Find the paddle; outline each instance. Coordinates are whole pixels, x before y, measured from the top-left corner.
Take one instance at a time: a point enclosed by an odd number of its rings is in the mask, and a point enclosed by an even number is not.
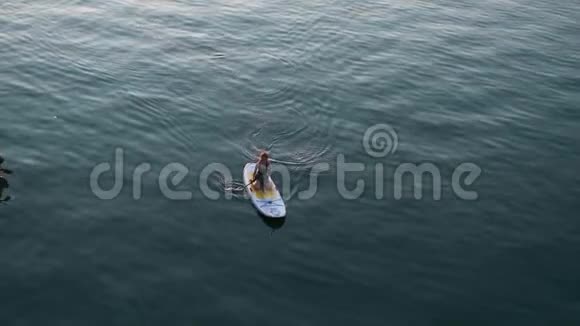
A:
[[[257,180],[255,179],[253,179],[250,183],[246,184],[243,188],[245,189],[246,187],[252,184]]]

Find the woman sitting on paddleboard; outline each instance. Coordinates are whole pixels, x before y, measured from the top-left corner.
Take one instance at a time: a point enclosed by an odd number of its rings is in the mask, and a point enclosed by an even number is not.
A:
[[[263,190],[269,187],[268,181],[270,176],[271,170],[271,163],[268,155],[266,151],[262,151],[260,155],[254,171],[254,175],[253,180],[258,181],[259,185],[259,189]]]

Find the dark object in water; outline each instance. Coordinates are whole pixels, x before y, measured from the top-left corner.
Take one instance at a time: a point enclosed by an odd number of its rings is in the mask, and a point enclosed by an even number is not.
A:
[[[6,197],[2,199],[4,190],[8,188],[9,188],[9,184],[7,180],[3,177],[0,176],[0,203],[9,201],[11,198],[10,196],[6,196]]]
[[[0,155],[0,165],[5,161],[3,157]]]
[[[273,218],[267,217],[261,214],[259,214],[260,217],[265,225],[269,227],[273,230],[276,230],[282,228],[282,227],[285,223],[286,218]]]

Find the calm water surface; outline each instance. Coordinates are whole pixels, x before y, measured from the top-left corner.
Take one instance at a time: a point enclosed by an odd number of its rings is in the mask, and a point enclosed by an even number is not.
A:
[[[14,173],[6,178],[12,200],[0,205],[0,325],[574,325],[580,323],[580,223],[578,216],[580,146],[580,5],[577,1],[499,0],[474,1],[328,0],[267,1],[3,0],[0,4],[0,152]],[[289,167],[293,189],[287,200],[289,214],[283,225],[270,225],[260,218],[240,192],[242,167],[262,148],[268,149],[279,166]],[[428,178],[423,200],[413,199],[413,180],[403,183],[405,197],[394,200],[392,171],[398,164],[432,162],[442,173],[442,198],[433,201]],[[88,184],[92,168],[101,162],[112,162],[116,147],[124,149],[124,189],[114,200],[98,200]],[[378,123],[390,124],[398,135],[398,149],[383,159],[367,155],[361,142],[365,130]],[[189,167],[189,177],[173,189],[193,191],[192,200],[171,201],[159,190],[158,177],[165,164],[177,162]],[[353,190],[357,178],[365,181],[365,193],[357,200],[344,200],[337,189],[337,156],[343,154],[348,162],[364,162],[367,171],[349,174],[347,186]],[[463,162],[476,163],[484,172],[470,188],[480,195],[476,201],[463,201],[452,192],[451,174]],[[199,189],[199,174],[210,163],[222,163],[233,172],[233,185],[216,174],[209,178],[210,188],[221,193],[234,189],[233,199],[208,200]],[[311,167],[328,162],[331,170],[320,174],[316,195],[307,201],[298,199],[297,192],[308,188]],[[131,172],[144,161],[153,169],[144,176],[141,200],[133,200]],[[383,164],[385,197],[376,200],[376,163]],[[112,173],[102,178],[103,188],[113,185]]]

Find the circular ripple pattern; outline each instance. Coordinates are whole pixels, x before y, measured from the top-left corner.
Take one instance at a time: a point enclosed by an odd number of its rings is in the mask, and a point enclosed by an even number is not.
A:
[[[1,0],[0,11],[0,156],[14,173],[0,180],[0,188],[5,188],[0,207],[0,325],[345,325],[501,324],[505,319],[516,325],[578,324],[578,205],[579,55],[578,1],[502,0],[471,1],[377,0]],[[262,149],[270,150],[275,165],[288,167],[291,175],[287,219],[275,222],[259,218],[244,197],[241,170]],[[430,177],[424,174],[423,200],[412,197],[420,180],[407,175],[402,180],[403,200],[394,200],[394,172],[401,163],[434,163],[441,171],[442,200],[429,200]],[[124,149],[123,177],[109,171],[102,175],[100,186],[111,189],[121,178],[122,190],[112,201],[100,201],[90,190],[89,175],[95,166],[113,162],[116,148]],[[478,201],[461,201],[452,191],[452,171],[462,162],[473,162],[483,169],[481,177],[468,188],[479,193]],[[346,162],[362,163],[364,171],[344,174],[345,189],[353,192],[364,184],[359,199],[345,200],[340,190],[337,154],[344,154]],[[229,169],[233,180],[216,173],[208,177],[209,188],[222,196],[215,201],[200,194],[201,171],[214,162]],[[161,185],[160,172],[171,163],[180,163],[190,172],[181,183]],[[192,191],[192,200],[168,200],[167,191]],[[309,172],[320,163],[329,163],[330,170],[314,180]],[[386,133],[364,135],[371,126],[386,124]],[[133,173],[144,162],[152,169],[141,175]],[[300,197],[313,184],[308,200]],[[232,191],[233,201],[223,198]]]

